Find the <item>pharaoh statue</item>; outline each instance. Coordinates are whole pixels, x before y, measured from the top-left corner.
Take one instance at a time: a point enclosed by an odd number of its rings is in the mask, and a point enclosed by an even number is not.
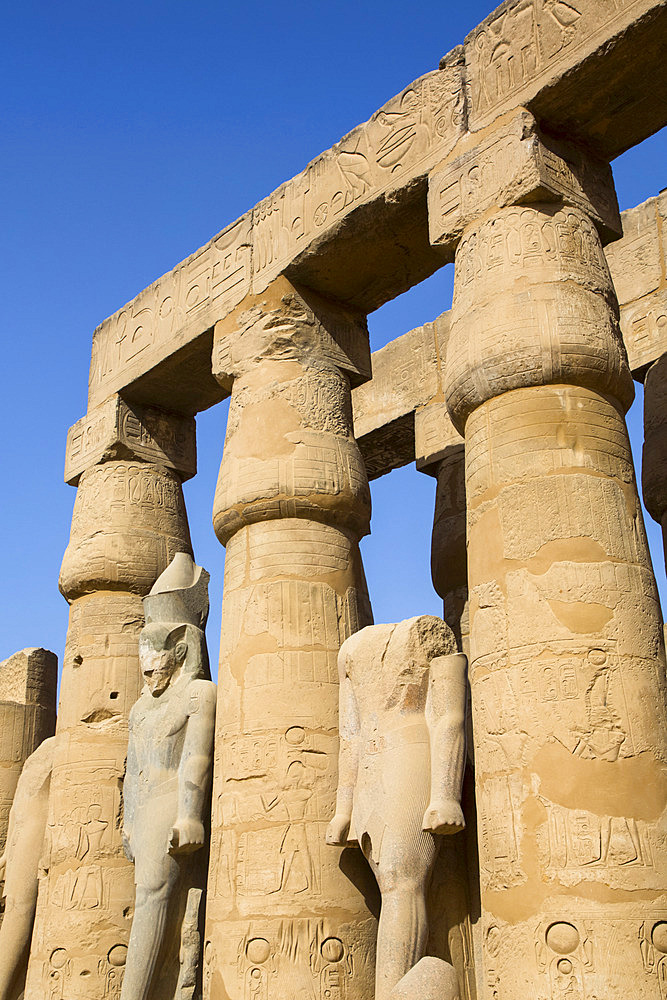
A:
[[[453,633],[441,619],[424,615],[395,624],[370,625],[345,640],[339,653],[340,715],[339,781],[335,815],[327,830],[327,842],[334,845],[358,843],[377,880],[382,899],[378,932],[375,1000],[416,995],[421,999],[455,1000],[459,995],[453,968],[443,961],[423,958],[428,936],[426,896],[439,847],[439,836],[458,832],[465,826],[460,800],[465,759],[466,657],[457,652]]]
[[[13,1000],[22,994],[38,893],[38,877],[46,830],[55,736],[43,741],[25,762],[16,789],[11,809],[5,850],[0,860],[0,878],[4,878],[5,913],[0,932],[0,1000]]]
[[[121,995],[122,1000],[190,1000],[195,994],[199,951],[199,905],[205,877],[204,851],[212,761],[216,695],[216,686],[210,679],[204,629],[208,612],[208,574],[185,553],[177,553],[144,600],[146,623],[140,634],[139,653],[145,685],[130,714],[127,768],[124,784],[124,813],[123,834],[126,853],[135,866],[136,901]]]

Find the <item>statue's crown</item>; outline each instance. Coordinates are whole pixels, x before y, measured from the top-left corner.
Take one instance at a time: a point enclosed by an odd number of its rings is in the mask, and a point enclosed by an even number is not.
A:
[[[183,551],[175,554],[170,564],[157,579],[150,592],[143,600],[146,624],[161,622],[193,625],[202,630],[205,628],[209,610],[208,588],[209,574],[204,568],[195,564],[192,556]]]

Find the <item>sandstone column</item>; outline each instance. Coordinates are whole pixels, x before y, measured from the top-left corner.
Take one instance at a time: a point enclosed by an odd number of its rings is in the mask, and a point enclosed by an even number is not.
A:
[[[124,857],[121,839],[121,792],[128,738],[127,717],[142,685],[138,661],[138,634],[143,622],[142,599],[177,551],[191,551],[181,480],[194,473],[194,420],[130,406],[118,397],[113,397],[69,430],[65,479],[78,485],[70,539],[61,568],[60,588],[70,605],[50,796],[44,871],[41,878],[25,999],[84,997],[96,1000],[119,997],[134,898],[133,867]]]
[[[642,480],[643,495],[646,508],[652,517],[661,525],[667,566],[667,354],[663,354],[648,370],[644,383],[644,428],[645,438],[643,447]]]
[[[378,894],[359,850],[326,847],[325,829],[334,812],[337,781],[338,649],[348,635],[371,621],[358,545],[359,538],[369,530],[370,498],[364,465],[352,433],[350,385],[368,365],[366,321],[278,278],[264,294],[215,327],[213,371],[224,385],[233,384],[226,441],[214,505],[214,527],[226,550],[205,956],[205,996],[210,1000],[305,996],[341,1000],[372,1000],[376,919],[371,911]]]
[[[660,1000],[667,950],[665,838],[665,658],[660,609],[641,516],[624,414],[632,399],[633,388],[618,327],[618,309],[597,229],[605,234],[605,171],[573,155],[557,158],[529,128],[477,155],[459,190],[459,208],[450,209],[443,232],[457,212],[464,232],[456,253],[456,277],[445,394],[455,426],[465,434],[471,678],[480,851],[484,961],[482,996],[488,1000],[514,1000],[518,997],[589,1000],[616,995],[641,1000]],[[445,171],[437,184],[445,191]]]
[[[57,657],[50,651],[40,648],[27,648],[0,662],[0,855],[4,852],[10,810],[19,776],[26,760],[43,740],[54,734],[56,717]]]

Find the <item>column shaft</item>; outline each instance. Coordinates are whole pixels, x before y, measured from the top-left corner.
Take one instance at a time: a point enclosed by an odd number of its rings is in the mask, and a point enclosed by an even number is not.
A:
[[[60,586],[71,606],[63,669],[43,873],[40,885],[25,1000],[75,996],[105,998],[119,995],[134,898],[133,867],[124,857],[121,840],[123,780],[128,737],[127,717],[142,685],[138,659],[138,634],[144,620],[141,599],[177,551],[191,551],[180,478],[173,471],[137,461],[118,460],[91,467],[81,475],[74,510],[71,536],[61,569]]]
[[[632,400],[632,385],[617,324],[618,310],[598,235],[582,210],[539,204],[497,211],[467,229],[459,246],[447,371],[447,402],[456,427],[465,432],[471,679],[480,850],[484,960],[483,998],[505,1000],[521,997],[584,1000],[615,995],[642,1000],[660,1000],[667,952],[665,879],[665,657],[660,609],[640,509],[623,412]]]
[[[663,354],[648,370],[644,384],[644,431],[645,437],[643,449],[642,476],[643,495],[646,508],[653,519],[657,521],[662,528],[666,567],[667,565],[667,354]]]
[[[371,621],[358,545],[369,524],[370,500],[364,465],[352,433],[349,378],[326,358],[315,335],[319,324],[308,310],[290,308],[301,300],[289,292],[273,311],[255,311],[239,332],[256,346],[236,366],[226,441],[214,506],[214,527],[226,550],[205,956],[205,996],[211,1000],[308,996],[372,1000],[376,920],[372,907],[377,893],[359,850],[326,847],[324,834],[335,807],[338,748],[338,650],[344,638]]]

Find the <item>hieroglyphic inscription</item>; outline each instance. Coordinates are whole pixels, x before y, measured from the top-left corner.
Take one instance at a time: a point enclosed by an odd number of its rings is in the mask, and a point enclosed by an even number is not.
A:
[[[89,408],[96,406],[111,393],[119,390],[139,374],[147,371],[161,359],[213,326],[215,321],[241,301],[250,288],[251,231],[250,218],[249,214],[230,225],[203,247],[145,289],[133,300],[101,324],[94,332],[89,384]]]
[[[429,177],[429,227],[431,243],[454,245],[468,224],[491,206],[502,207],[520,203],[525,200],[563,201],[584,209],[609,239],[620,235],[620,219],[609,165],[580,154],[576,149],[550,140],[549,147],[538,132],[533,116],[523,109],[464,153],[456,155],[443,167],[439,166]]]
[[[106,458],[121,457],[132,457],[162,465],[177,471],[184,480],[196,474],[195,418],[172,415],[153,407],[141,407],[126,403],[119,395],[115,394],[76,423],[68,430],[65,465],[65,481],[76,486],[82,472]]]
[[[643,377],[649,365],[667,351],[667,191],[622,214],[623,238],[609,246],[605,251],[621,310],[621,328],[628,353],[630,367],[636,377]]]
[[[490,122],[502,112],[527,103],[543,88],[556,81],[652,6],[647,0],[575,0],[571,3],[552,3],[541,0],[507,0],[466,37],[465,54],[468,74],[471,127],[476,129]]]

